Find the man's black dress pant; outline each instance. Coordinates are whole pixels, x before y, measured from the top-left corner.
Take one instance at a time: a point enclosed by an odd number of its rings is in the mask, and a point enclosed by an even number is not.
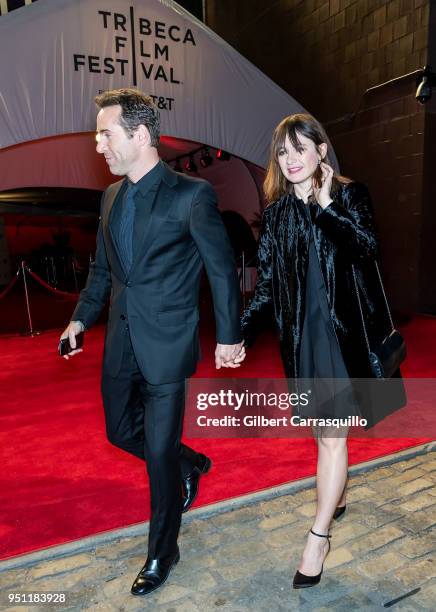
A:
[[[150,484],[151,508],[148,554],[150,558],[162,558],[175,553],[177,545],[177,539],[181,521],[182,495],[181,479],[191,474],[196,464],[197,453],[185,445],[180,443],[184,416],[184,380],[166,384],[152,385],[147,382],[140,371],[134,354],[128,330],[126,330],[121,369],[116,377],[109,376],[103,369],[102,392],[106,421],[106,428],[109,441],[118,447],[146,461]]]

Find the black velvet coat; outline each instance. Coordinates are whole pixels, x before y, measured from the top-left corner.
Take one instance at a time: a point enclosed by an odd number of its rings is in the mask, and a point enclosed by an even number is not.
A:
[[[359,307],[352,272],[354,266],[367,331],[371,348],[377,346],[390,331],[391,326],[374,262],[377,256],[377,240],[374,228],[371,200],[367,189],[363,184],[353,182],[340,185],[331,204],[323,210],[318,205],[312,212],[314,240],[325,285],[333,325],[348,374],[352,379],[372,377]],[[312,228],[303,208],[306,204],[294,195],[285,195],[265,209],[259,238],[258,257],[258,276],[254,297],[242,317],[243,334],[247,344],[251,343],[267,312],[271,309],[279,331],[281,354],[287,378],[298,378],[300,349],[305,311],[306,275],[308,263],[309,235]],[[367,400],[362,402],[361,412],[373,424],[405,403],[404,391],[398,371],[398,384],[387,406],[385,397],[382,406],[369,405]]]

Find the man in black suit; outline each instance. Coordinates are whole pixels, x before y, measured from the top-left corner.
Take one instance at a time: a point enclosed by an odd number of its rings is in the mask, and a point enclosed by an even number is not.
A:
[[[95,260],[70,322],[60,338],[69,337],[72,348],[76,348],[76,335],[96,322],[106,302],[111,298],[103,361],[102,390],[108,439],[115,445],[145,460],[150,481],[151,511],[147,560],[132,586],[132,594],[144,595],[158,588],[166,579],[171,569],[179,560],[177,541],[182,512],[188,509],[196,496],[200,475],[210,470],[210,459],[180,443],[183,423],[185,379],[194,373],[199,356],[198,318],[199,314],[198,301],[201,271],[204,263],[212,291],[216,324],[217,345],[215,355],[216,367],[238,367],[245,356],[239,324],[239,288],[233,255],[216,203],[216,197],[209,183],[173,172],[158,156],[160,123],[159,112],[149,97],[132,88],[106,92],[97,97],[97,151],[103,154],[112,173],[126,178],[107,187],[102,199]]]

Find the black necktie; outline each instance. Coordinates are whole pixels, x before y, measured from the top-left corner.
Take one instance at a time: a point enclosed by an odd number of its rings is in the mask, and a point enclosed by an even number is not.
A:
[[[135,216],[135,205],[134,198],[137,188],[134,184],[129,184],[124,196],[122,208],[122,212],[120,224],[119,237],[119,244],[121,257],[127,270],[129,272],[132,265],[133,253],[132,244],[134,220]]]

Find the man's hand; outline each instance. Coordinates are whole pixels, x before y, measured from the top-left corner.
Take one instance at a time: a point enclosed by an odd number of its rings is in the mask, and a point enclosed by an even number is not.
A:
[[[222,367],[226,367],[235,368],[240,367],[240,363],[244,360],[246,355],[243,340],[240,343],[231,345],[220,344],[218,343],[216,347],[215,356],[216,369],[220,369]]]
[[[71,321],[60,337],[61,340],[67,338],[69,338],[70,345],[74,350],[76,346],[76,337],[80,332],[84,330],[83,324],[79,321]],[[77,349],[62,357],[68,360],[72,356],[83,351],[83,349]]]

